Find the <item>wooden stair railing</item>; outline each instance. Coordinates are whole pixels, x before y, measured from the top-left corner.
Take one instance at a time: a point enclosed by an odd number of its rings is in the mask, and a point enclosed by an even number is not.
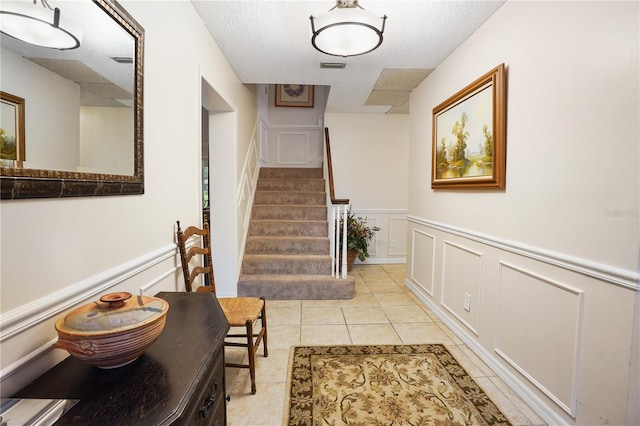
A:
[[[330,196],[332,204],[349,204],[349,199],[336,199],[335,197],[333,176],[332,167],[332,162],[330,145],[329,130],[326,126],[325,129],[325,139],[327,158],[327,164],[329,184]]]

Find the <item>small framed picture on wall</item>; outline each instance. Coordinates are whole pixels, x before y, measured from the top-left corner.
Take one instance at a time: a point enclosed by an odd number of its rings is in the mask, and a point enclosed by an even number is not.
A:
[[[314,104],[314,85],[283,84],[276,84],[275,105],[277,107],[298,107],[313,108]]]

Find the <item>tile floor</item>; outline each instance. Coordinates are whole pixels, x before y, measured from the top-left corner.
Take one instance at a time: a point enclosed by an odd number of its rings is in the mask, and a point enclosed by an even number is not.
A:
[[[289,353],[291,345],[444,343],[450,352],[492,399],[514,425],[540,425],[545,423],[479,359],[466,345],[404,286],[405,265],[356,265],[351,273],[356,277],[356,297],[350,300],[267,300],[268,338],[269,357],[264,358],[260,347],[256,361],[257,394],[251,395],[248,370],[227,368],[227,393],[231,398],[227,405],[228,425],[275,426],[283,423],[287,373]],[[226,355],[228,360],[243,356],[243,352],[234,348],[226,348]]]

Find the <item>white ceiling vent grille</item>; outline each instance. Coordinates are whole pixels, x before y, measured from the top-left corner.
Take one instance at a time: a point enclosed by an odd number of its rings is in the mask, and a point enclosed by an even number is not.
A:
[[[340,62],[321,62],[320,64],[320,68],[323,69],[343,69],[346,67],[346,63]]]

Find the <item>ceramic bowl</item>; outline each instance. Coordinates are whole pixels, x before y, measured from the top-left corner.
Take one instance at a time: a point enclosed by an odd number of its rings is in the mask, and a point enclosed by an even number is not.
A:
[[[99,300],[83,306],[59,318],[54,326],[58,334],[58,340],[53,346],[66,350],[74,357],[101,368],[116,368],[133,362],[158,338],[164,328],[169,305],[165,300],[156,297],[142,296],[132,297],[131,293],[121,292],[104,295]]]

